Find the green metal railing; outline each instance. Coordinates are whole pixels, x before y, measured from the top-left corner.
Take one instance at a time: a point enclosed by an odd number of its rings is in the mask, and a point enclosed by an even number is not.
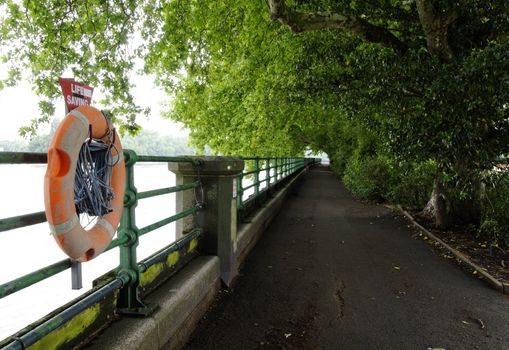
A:
[[[292,175],[299,172],[303,169],[316,163],[320,162],[320,158],[265,158],[250,157],[244,158],[245,164],[245,169],[237,178],[236,184],[237,196],[237,209],[241,212],[245,208],[247,203],[251,201],[256,201],[261,195],[266,195],[283,181],[287,179]],[[253,188],[253,194],[245,193]]]
[[[80,300],[11,342],[1,349],[22,349],[31,345],[105,297],[118,292],[116,310],[120,313],[146,315],[153,309],[143,303],[140,297],[140,275],[156,264],[166,260],[170,255],[189,245],[203,236],[203,230],[197,227],[181,239],[141,261],[137,261],[137,248],[140,237],[166,225],[194,214],[203,209],[205,203],[195,203],[192,207],[141,228],[136,227],[136,208],[139,200],[181,191],[194,190],[202,185],[199,177],[192,182],[176,186],[138,192],[135,185],[134,165],[143,162],[189,162],[198,169],[202,165],[196,158],[186,157],[141,156],[130,150],[124,150],[126,173],[126,180],[123,212],[116,238],[111,241],[106,251],[119,247],[120,257],[119,266],[102,286],[95,289]],[[246,169],[237,177],[237,207],[240,213],[249,202],[255,202],[262,196],[268,197],[276,188],[306,167],[319,162],[318,158],[244,158]],[[71,259],[65,259],[0,285],[0,299],[35,284],[72,267],[74,263]],[[18,216],[0,219],[0,232],[21,228],[45,222],[45,212],[37,212]],[[34,153],[0,152],[0,164],[47,164],[47,154]]]
[[[68,320],[82,312],[105,296],[118,290],[117,309],[120,313],[143,315],[150,313],[152,308],[146,306],[140,299],[140,275],[156,263],[164,259],[195,239],[200,239],[203,233],[202,228],[196,228],[179,240],[142,261],[137,262],[137,248],[140,237],[150,232],[183,218],[196,213],[203,208],[203,204],[198,204],[181,212],[141,228],[136,226],[136,207],[139,200],[176,192],[191,190],[201,186],[199,179],[193,182],[171,187],[156,189],[142,192],[138,192],[135,186],[134,175],[134,164],[144,162],[188,162],[200,166],[194,158],[186,157],[140,156],[130,150],[124,150],[124,155],[126,170],[126,189],[124,199],[124,209],[116,239],[112,240],[106,251],[118,247],[120,251],[120,259],[119,266],[113,279],[80,301],[16,340],[7,345],[2,349],[21,349],[33,344],[44,335],[56,329]],[[0,299],[71,268],[73,261],[69,259],[65,259],[0,285]],[[46,222],[45,212],[38,212],[8,218],[0,219],[0,232],[33,225]],[[0,164],[47,164],[47,154],[35,153],[0,152]]]

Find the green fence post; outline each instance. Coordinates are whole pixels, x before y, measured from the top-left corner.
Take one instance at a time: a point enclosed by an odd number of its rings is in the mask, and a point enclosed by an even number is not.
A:
[[[284,169],[285,159],[286,158],[282,157],[280,159],[280,183],[284,178]]]
[[[275,181],[274,185],[276,185],[280,179],[279,173],[280,171],[280,162],[279,158],[276,157],[275,160]]]
[[[267,193],[270,193],[269,189],[270,189],[271,180],[270,175],[271,166],[270,162],[270,158],[266,158],[265,162],[266,174],[266,185]]]
[[[274,178],[273,185],[271,186],[275,186],[276,185],[278,180],[277,175],[278,170],[277,167],[277,157],[273,159]]]
[[[244,175],[243,176],[243,172],[241,172],[236,178],[236,192],[237,198],[236,196],[237,204],[237,209],[239,209],[239,210],[243,208],[243,187],[242,183]]]
[[[259,160],[257,157],[254,164],[254,168],[255,174],[254,172],[255,190],[255,198],[258,198],[260,190],[259,191],[260,183],[259,179],[260,165]]]
[[[137,190],[134,183],[134,165],[137,160],[137,156],[135,152],[131,150],[124,150],[125,163],[126,169],[126,180],[124,202],[124,207],[118,232],[118,239],[126,239],[126,243],[122,244],[119,248],[120,252],[120,263],[118,275],[125,275],[129,276],[129,282],[120,289],[117,304],[118,311],[122,314],[138,316],[147,316],[153,312],[156,307],[150,307],[146,305],[141,301],[138,290],[140,275],[137,262],[137,247],[139,242],[135,216],[135,211],[137,204]]]

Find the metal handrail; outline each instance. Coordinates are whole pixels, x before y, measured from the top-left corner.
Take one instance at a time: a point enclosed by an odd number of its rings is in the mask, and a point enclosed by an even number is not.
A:
[[[131,257],[136,257],[136,245],[131,244],[133,240],[137,241],[139,237],[168,224],[193,214],[202,209],[202,206],[196,206],[139,229],[135,225],[134,217],[130,220],[121,220],[117,238],[112,240],[105,251],[118,247],[125,247],[131,250]],[[64,271],[71,267],[72,259],[65,259],[0,285],[0,299],[12,294]],[[189,162],[199,166],[197,161],[189,157],[174,157],[137,155],[134,151],[124,149],[124,156],[126,160],[126,174],[131,173],[132,176],[126,176],[126,189],[135,189],[133,171],[134,164],[138,162]],[[129,196],[127,192],[124,201],[124,212],[129,212],[131,208],[135,208],[138,200],[197,188],[202,185],[199,180],[191,183],[141,192],[131,190]],[[0,232],[7,231],[46,222],[45,212],[38,212],[0,219]],[[47,164],[47,155],[43,153],[15,152],[0,152],[0,164]],[[138,275],[139,271],[131,271],[138,261],[129,261],[129,264],[125,264],[121,261],[119,270],[127,271]],[[199,232],[199,236],[203,234],[201,230],[193,232]],[[133,209],[130,214],[135,215]]]
[[[263,192],[272,190],[277,185],[284,180],[295,173],[309,166],[320,162],[321,158],[297,158],[299,157],[273,158],[245,157],[243,159],[246,163],[245,170],[237,178],[237,209],[241,210],[246,202],[252,200],[256,200]],[[253,183],[246,186],[243,185],[243,180],[247,177],[253,177]],[[254,188],[254,193],[249,197],[244,199],[244,193],[248,190]],[[265,173],[263,179],[259,178],[262,173]],[[266,185],[262,190],[261,185],[266,182]],[[264,162],[263,167],[259,167],[261,162]],[[252,163],[253,171],[251,168],[249,163]]]
[[[73,304],[58,314],[7,345],[4,349],[20,349],[33,344],[44,335],[55,329],[102,298],[118,291],[121,302],[117,306],[118,310],[138,310],[146,306],[139,300],[140,274],[146,271],[153,265],[164,260],[171,254],[203,236],[203,230],[197,227],[180,239],[138,263],[136,251],[139,237],[171,223],[196,213],[204,208],[204,202],[139,229],[136,225],[136,207],[139,200],[181,191],[194,190],[202,185],[200,180],[175,186],[137,192],[134,182],[134,165],[139,162],[188,162],[197,168],[201,165],[198,159],[184,156],[176,157],[137,155],[133,150],[124,150],[126,173],[126,191],[124,199],[124,209],[117,235],[110,243],[105,251],[116,248],[120,249],[120,263],[111,280],[84,297],[77,303]],[[254,170],[243,172],[237,178],[237,206],[240,210],[246,201],[251,200],[272,189],[283,181],[302,169],[319,161],[317,158],[252,158],[243,158],[247,162],[254,162]],[[0,299],[24,289],[70,268],[73,263],[71,259],[65,259],[0,285]],[[0,232],[33,225],[47,221],[44,212],[38,212],[0,219]],[[47,164],[47,155],[43,153],[13,152],[0,152],[0,164]],[[246,187],[242,186],[242,180],[251,175],[255,181]],[[243,200],[243,193],[250,188],[255,188],[253,196]],[[265,183],[265,188],[260,187]]]

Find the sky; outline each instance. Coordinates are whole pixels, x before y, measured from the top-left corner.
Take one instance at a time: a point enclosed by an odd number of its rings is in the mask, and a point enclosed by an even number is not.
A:
[[[19,136],[18,129],[22,126],[30,124],[30,120],[38,116],[38,97],[32,90],[30,84],[26,81],[20,81],[16,87],[6,88],[0,91],[0,119],[2,123],[0,127],[0,140],[24,140]],[[163,91],[155,86],[153,76],[144,76],[134,75],[132,82],[137,86],[133,92],[135,97],[142,107],[148,106],[152,109],[149,117],[140,116],[137,121],[144,129],[153,130],[162,134],[180,136],[187,136],[189,131],[183,128],[183,125],[161,117],[161,112],[163,108],[162,104],[169,99]],[[59,100],[55,101],[56,109],[56,114],[54,117],[61,119],[65,116],[64,109],[64,101],[63,97]],[[100,90],[98,87],[94,87],[94,92],[92,104],[101,99]],[[4,76],[7,70],[5,66],[0,63],[0,77]],[[43,134],[49,131],[49,122],[48,125],[40,129],[39,133]]]

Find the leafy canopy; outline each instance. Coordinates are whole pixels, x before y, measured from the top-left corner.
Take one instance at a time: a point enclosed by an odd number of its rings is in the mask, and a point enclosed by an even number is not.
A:
[[[137,58],[144,60],[144,72],[156,74],[159,83],[170,95],[175,94],[175,105],[166,115],[191,127],[194,143],[199,147],[206,145],[225,154],[256,155],[298,154],[308,147],[332,154],[343,152],[349,143],[363,144],[365,136],[376,141],[370,152],[387,153],[396,158],[420,161],[434,160],[444,169],[456,174],[466,169],[490,167],[496,156],[507,151],[508,132],[507,117],[509,86],[508,45],[509,13],[507,1],[460,0],[310,1],[243,0],[115,1],[3,1],[0,42],[3,58],[12,68],[3,85],[13,85],[24,69],[29,69],[36,91],[50,100],[58,95],[56,77],[71,68],[76,78],[105,88],[112,111],[123,121],[124,130],[137,131],[135,117],[140,111],[130,93],[129,75]],[[46,101],[41,107],[46,116],[52,109]],[[349,134],[352,128],[363,132]]]

